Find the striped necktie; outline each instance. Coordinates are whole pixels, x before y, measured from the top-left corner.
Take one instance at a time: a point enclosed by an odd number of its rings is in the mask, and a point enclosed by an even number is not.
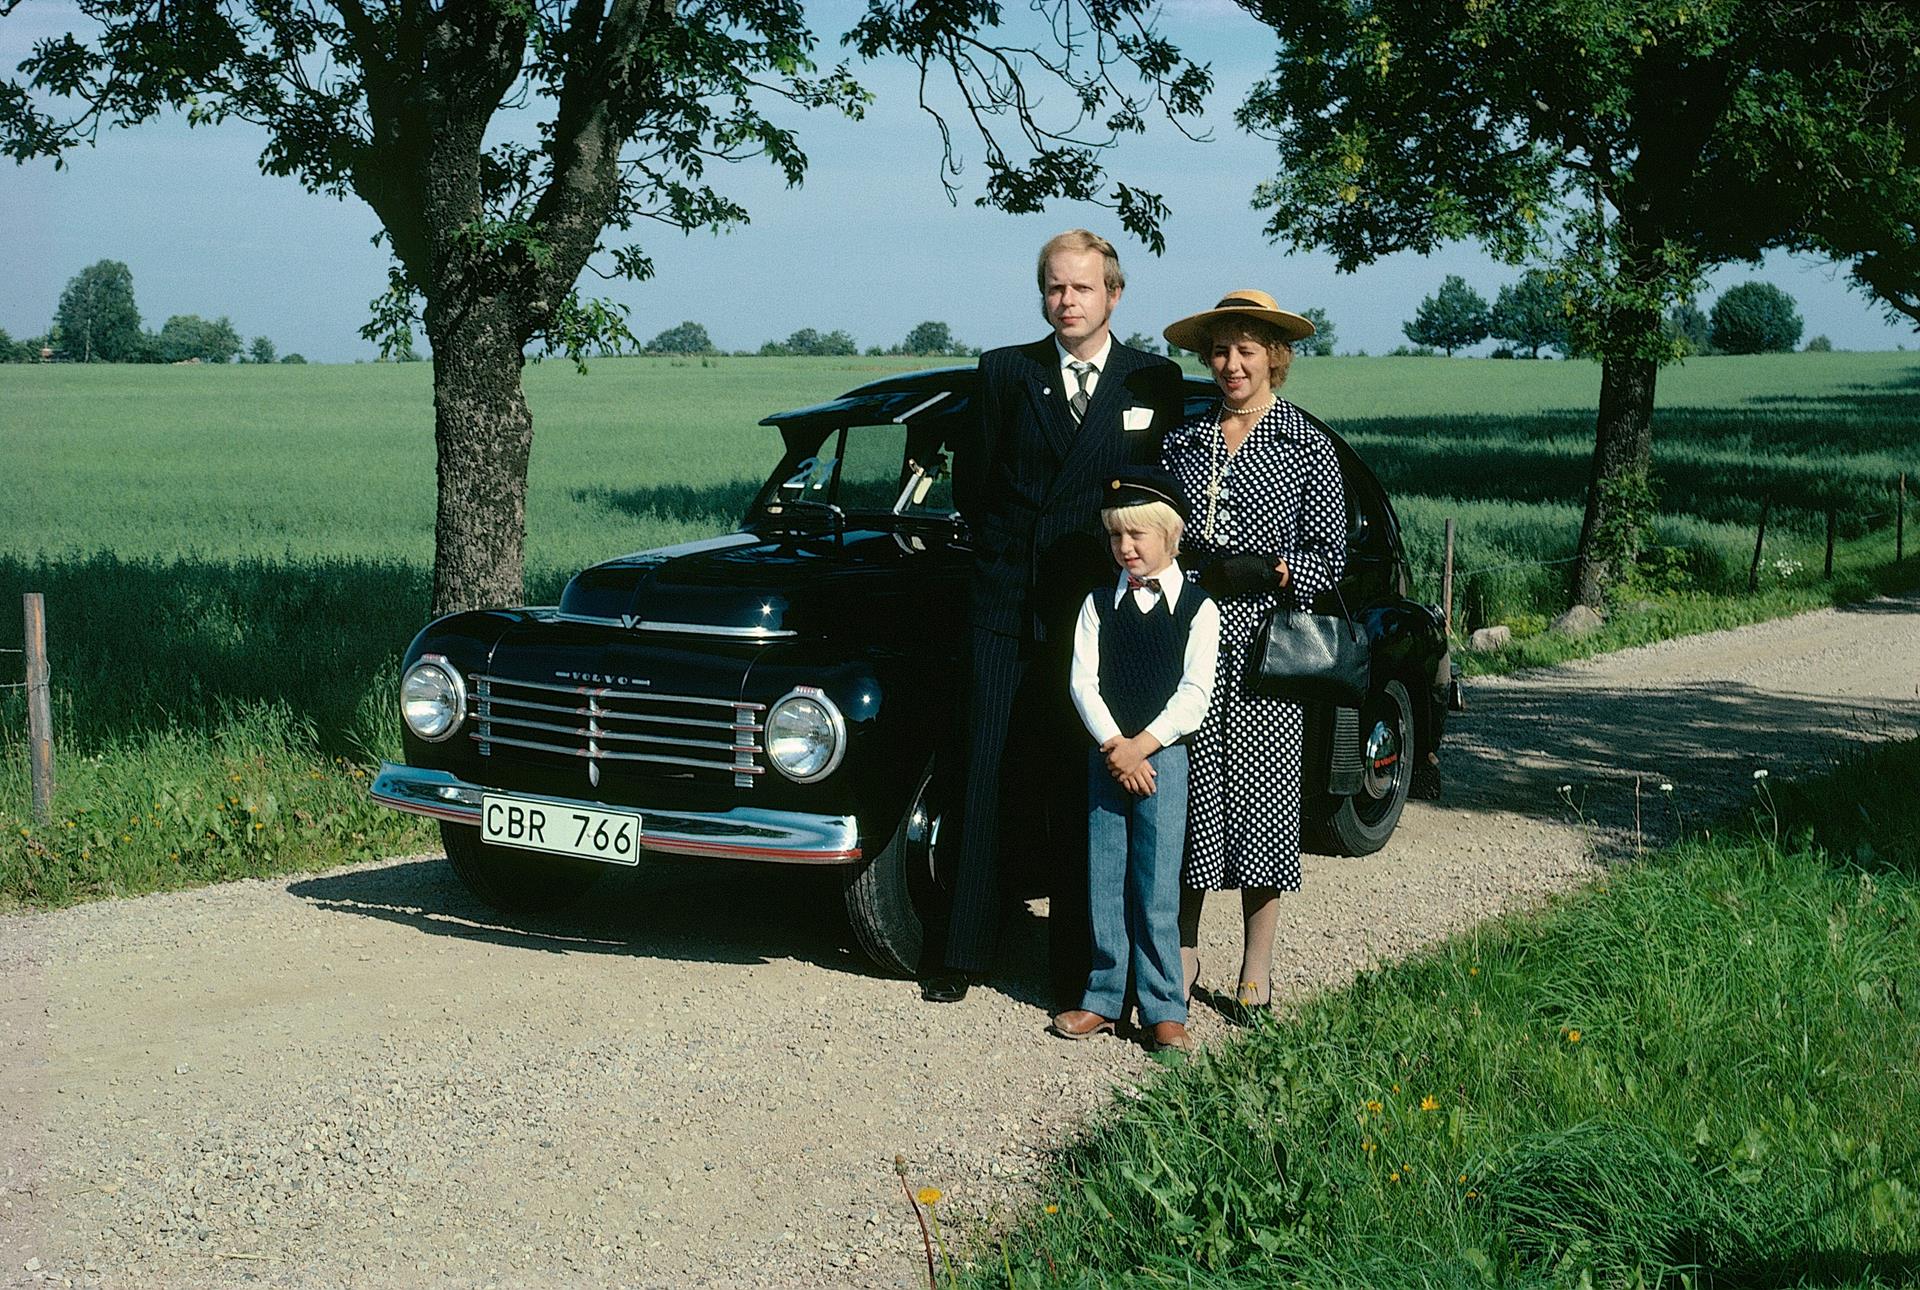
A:
[[[1090,402],[1088,382],[1092,374],[1097,370],[1095,365],[1090,362],[1080,361],[1071,361],[1067,366],[1075,374],[1077,389],[1069,401],[1071,411],[1076,424],[1082,420]]]

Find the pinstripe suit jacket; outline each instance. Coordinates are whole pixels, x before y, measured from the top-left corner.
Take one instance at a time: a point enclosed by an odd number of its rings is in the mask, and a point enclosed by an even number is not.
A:
[[[1111,577],[1111,562],[1098,518],[1105,482],[1123,464],[1157,464],[1161,439],[1183,419],[1179,367],[1167,359],[1114,342],[1083,420],[1076,427],[1067,400],[1053,337],[1035,343],[989,351],[981,357],[976,441],[955,455],[955,497],[971,528],[975,554],[968,615],[973,627],[1038,641],[1070,639],[1073,617],[1088,588]]]

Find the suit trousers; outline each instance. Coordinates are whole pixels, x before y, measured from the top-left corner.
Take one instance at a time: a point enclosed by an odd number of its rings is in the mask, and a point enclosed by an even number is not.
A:
[[[1056,1008],[1076,1006],[1085,983],[1090,950],[1086,911],[1086,788],[1082,752],[1085,736],[1067,687],[1071,640],[1039,643],[976,628],[969,638],[966,703],[961,712],[964,785],[960,793],[958,860],[942,957],[946,968],[982,974],[991,966],[1005,904],[1044,884],[1050,893],[1048,929],[1050,994]]]

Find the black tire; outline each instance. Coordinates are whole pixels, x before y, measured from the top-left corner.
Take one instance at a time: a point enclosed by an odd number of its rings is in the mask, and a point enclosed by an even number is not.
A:
[[[883,970],[906,978],[917,974],[925,941],[925,918],[939,898],[941,880],[936,861],[941,816],[934,792],[932,771],[922,776],[912,801],[884,850],[848,876],[843,892],[849,922],[862,949]]]
[[[447,857],[457,876],[480,901],[501,912],[516,914],[547,914],[577,901],[601,875],[601,867],[594,862],[513,850],[482,843],[479,828],[442,822],[439,827]]]
[[[1366,744],[1362,756],[1362,786],[1358,792],[1341,799],[1322,825],[1322,839],[1329,854],[1358,857],[1375,853],[1387,843],[1395,829],[1409,794],[1412,770],[1419,755],[1413,709],[1406,687],[1398,680],[1391,680],[1369,696],[1360,712],[1359,729]]]

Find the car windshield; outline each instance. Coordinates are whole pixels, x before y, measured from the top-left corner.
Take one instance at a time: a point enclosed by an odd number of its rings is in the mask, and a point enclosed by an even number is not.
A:
[[[897,425],[850,427],[829,433],[811,454],[784,462],[761,500],[764,509],[777,515],[789,507],[834,509],[843,514],[892,514],[900,517],[950,519],[954,513],[948,461],[936,444],[925,445],[922,462],[909,452],[909,428]]]

